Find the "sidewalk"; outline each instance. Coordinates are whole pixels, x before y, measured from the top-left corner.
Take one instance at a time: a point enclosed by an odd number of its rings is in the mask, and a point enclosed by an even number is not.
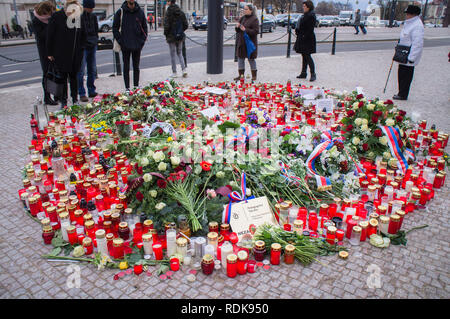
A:
[[[0,173],[2,180],[0,187],[0,213],[3,217],[0,224],[0,298],[209,298],[292,298],[433,298],[446,299],[450,298],[449,253],[449,239],[445,236],[449,231],[450,188],[447,186],[439,191],[432,203],[426,210],[417,212],[405,219],[404,228],[409,229],[417,225],[429,224],[428,228],[409,233],[407,246],[391,246],[385,250],[378,249],[368,244],[352,247],[350,258],[344,262],[336,256],[319,258],[326,266],[316,263],[308,267],[282,265],[274,269],[230,280],[222,273],[215,273],[212,279],[199,274],[195,283],[187,283],[184,278],[188,270],[176,272],[172,280],[161,281],[158,277],[128,277],[115,281],[111,270],[97,271],[95,267],[81,265],[81,288],[68,288],[66,284],[67,277],[66,264],[43,260],[39,256],[49,252],[49,247],[43,245],[39,225],[26,216],[17,197],[17,191],[22,185],[21,169],[25,163],[26,148],[30,141],[29,115],[34,98],[42,94],[40,84],[0,90],[0,139],[5,142],[0,144]],[[316,86],[351,91],[357,86],[363,87],[367,97],[391,98],[396,92],[397,68],[393,67],[386,94],[382,94],[392,55],[391,50],[377,51],[337,53],[334,57],[326,53],[314,54],[318,80],[312,83]],[[424,49],[421,64],[416,68],[409,101],[399,101],[398,106],[410,115],[412,111],[421,112],[421,118],[428,120],[428,127],[435,123],[439,130],[450,132],[450,122],[448,116],[450,93],[445,85],[449,82],[450,66],[447,46]],[[288,60],[284,57],[257,58],[258,72],[258,82],[286,83],[289,78],[296,84],[301,61],[300,57],[295,54]],[[237,75],[237,64],[230,60],[223,63],[223,74],[213,75],[206,74],[206,63],[189,64],[189,77],[177,79],[180,83],[187,84],[226,81]],[[102,77],[95,82],[99,93],[124,91],[123,77]],[[171,70],[169,66],[141,70],[141,84],[166,79]],[[381,269],[381,289],[368,288],[369,268],[373,264]],[[50,112],[57,107],[49,107]]]

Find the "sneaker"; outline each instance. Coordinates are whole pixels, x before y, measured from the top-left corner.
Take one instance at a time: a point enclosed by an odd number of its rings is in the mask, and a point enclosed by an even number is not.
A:
[[[89,100],[87,96],[81,96],[80,98],[81,102],[88,102]]]
[[[187,69],[186,67],[183,71],[183,75],[182,73],[183,78],[186,78],[188,76]]]
[[[171,73],[173,74],[169,77],[173,78],[177,78],[178,76],[179,75],[175,72],[176,73]]]

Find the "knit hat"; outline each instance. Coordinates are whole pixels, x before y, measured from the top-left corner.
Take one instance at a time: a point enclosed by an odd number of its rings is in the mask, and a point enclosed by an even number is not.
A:
[[[86,8],[95,8],[95,0],[83,0],[83,7]]]
[[[403,12],[411,14],[420,15],[421,11],[420,7],[413,5],[408,5],[407,9]]]

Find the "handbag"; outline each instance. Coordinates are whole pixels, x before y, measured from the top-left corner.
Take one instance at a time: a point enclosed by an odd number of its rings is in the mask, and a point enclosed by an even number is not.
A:
[[[119,52],[121,51],[121,47],[117,40],[115,39],[114,38],[113,47],[113,51],[115,52]],[[121,13],[120,22],[119,33],[121,32],[122,28],[122,20],[123,14],[123,10],[122,8],[120,9]]]
[[[62,97],[65,85],[64,76],[58,71],[54,62],[50,62],[49,65],[47,72],[45,76],[45,91],[57,97]]]
[[[411,46],[408,46],[397,44],[395,48],[395,53],[393,59],[395,61],[400,63],[404,63],[404,64],[408,63],[408,57],[410,52]]]
[[[247,56],[250,59],[251,54],[256,50],[256,47],[252,40],[251,40],[249,36],[245,31],[244,33],[244,38],[246,46]]]

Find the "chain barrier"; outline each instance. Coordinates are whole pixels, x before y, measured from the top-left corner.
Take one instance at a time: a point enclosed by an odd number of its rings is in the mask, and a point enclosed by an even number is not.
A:
[[[329,38],[334,34],[334,31],[330,33],[325,39],[317,41],[317,43],[324,42],[325,41]]]
[[[199,45],[203,46],[207,46],[207,42],[205,43],[201,43],[191,38],[187,35],[186,34],[186,38]],[[236,34],[233,34],[233,35],[226,39],[225,39],[223,43],[224,43],[234,38],[235,38]]]
[[[13,59],[0,54],[0,58],[1,57],[7,60],[17,63],[29,63],[34,62],[40,60],[40,58],[34,59],[29,61],[25,61]]]
[[[257,44],[259,45],[266,44],[274,42],[279,40],[288,35],[289,34],[288,32],[286,33],[282,36],[276,39],[264,42],[261,42]]]

